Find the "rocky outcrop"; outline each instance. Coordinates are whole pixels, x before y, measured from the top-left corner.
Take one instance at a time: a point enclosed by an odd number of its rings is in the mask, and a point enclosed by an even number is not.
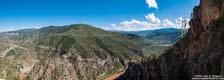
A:
[[[29,78],[33,80],[39,80],[37,79],[46,80],[93,80],[102,79],[103,73],[106,74],[110,71],[116,70],[118,71],[123,68],[122,64],[120,63],[118,59],[112,58],[111,57],[105,60],[95,56],[91,58],[82,58],[81,56],[68,53],[62,56],[56,55],[51,55],[51,57],[47,56],[48,57],[43,58],[43,60],[36,64],[34,66],[30,74],[29,73]]]
[[[223,75],[224,78],[223,70],[224,71],[224,36],[224,19],[223,15],[224,9],[224,1],[222,0],[201,0],[200,5],[195,7],[194,10],[193,16],[189,24],[191,26],[187,34],[177,43],[165,52],[163,55],[156,59],[154,59],[150,61],[144,61],[140,63],[129,63],[129,67],[128,68],[124,74],[117,79],[120,80],[190,80],[197,75]]]

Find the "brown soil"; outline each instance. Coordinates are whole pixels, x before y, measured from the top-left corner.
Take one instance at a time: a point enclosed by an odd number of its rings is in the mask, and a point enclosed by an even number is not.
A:
[[[106,80],[114,80],[120,76],[120,75],[124,74],[124,70],[123,72],[120,72],[113,75],[105,79]]]

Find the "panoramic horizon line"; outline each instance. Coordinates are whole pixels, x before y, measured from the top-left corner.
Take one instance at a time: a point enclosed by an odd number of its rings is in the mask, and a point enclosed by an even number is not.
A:
[[[19,30],[34,29],[39,29],[49,27],[53,27],[51,26],[56,27],[62,27],[74,25],[90,25],[92,27],[98,28],[108,31],[129,31],[133,32],[131,31],[135,32],[136,31],[136,32],[141,31],[156,30],[167,29],[182,29],[178,27],[165,27],[150,29],[138,30],[121,30],[111,29],[107,29],[104,27],[95,26],[90,24],[80,23],[76,23],[74,24],[60,25],[53,25],[38,27],[34,27],[26,28],[16,29],[5,31],[0,31],[0,33],[9,32],[18,31]],[[190,27],[186,28],[186,29],[190,29],[188,28]]]

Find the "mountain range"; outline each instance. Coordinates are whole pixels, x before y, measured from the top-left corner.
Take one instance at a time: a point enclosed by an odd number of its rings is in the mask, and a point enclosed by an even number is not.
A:
[[[128,32],[122,32],[106,31],[102,29],[94,27],[90,25],[82,24],[72,24],[74,25],[56,26],[51,26],[38,29],[26,29],[14,31],[5,32],[1,33],[1,40],[2,48],[1,52],[2,57],[0,61],[7,66],[11,66],[6,68],[4,66],[0,66],[0,70],[7,72],[16,72],[14,73],[8,73],[6,76],[6,73],[0,74],[0,76],[6,79],[20,79],[18,78],[27,79],[46,79],[50,80],[55,79],[61,80],[68,79],[82,80],[99,79],[104,79],[115,73],[123,71],[127,68],[129,62],[138,62],[142,60],[146,55],[151,55],[153,51],[156,55],[160,55],[159,54],[156,48],[149,50],[147,49],[149,48],[157,46],[153,43],[158,41],[158,43],[164,41],[170,41],[169,44],[173,44],[179,35],[180,31],[177,29],[164,29],[152,31]],[[165,34],[171,34],[175,36],[164,37]],[[169,46],[164,46],[163,49],[165,49]],[[153,40],[155,42],[150,42],[149,40]],[[154,37],[161,37],[159,39]],[[164,44],[168,42],[166,42],[159,44]],[[143,33],[146,36],[142,36]]]
[[[168,28],[155,30],[133,31],[113,31],[105,30],[86,24],[75,24],[60,26],[50,26],[37,29],[32,28],[5,32],[0,33],[0,80],[75,80],[103,80],[107,79],[126,80],[186,80],[215,78],[219,80],[223,79],[224,73],[224,26],[224,0],[200,0],[200,5],[194,7],[191,20],[189,21],[190,29],[184,29],[185,34],[181,37],[181,29]]]

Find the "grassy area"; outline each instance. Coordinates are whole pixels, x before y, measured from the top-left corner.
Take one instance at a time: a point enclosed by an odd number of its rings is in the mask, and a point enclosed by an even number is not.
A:
[[[15,48],[11,50],[5,55],[8,56],[14,56],[18,57],[23,53],[23,49],[17,48]]]
[[[6,55],[7,56],[16,55],[16,51],[15,53],[14,49],[10,50]]]
[[[58,48],[64,50],[66,51],[64,52],[69,52],[72,47],[73,51],[75,49],[81,56],[85,58],[92,57],[90,53],[94,53],[95,54],[101,58],[106,59],[107,55],[108,55],[120,58],[121,63],[125,57],[127,59],[133,59],[131,58],[135,57],[139,55],[134,55],[133,56],[134,52],[130,51],[130,47],[138,49],[137,48],[139,47],[140,41],[139,42],[129,38],[130,37],[121,34],[107,31],[105,31],[101,29],[92,27],[92,26],[81,24],[77,24],[79,25],[74,25],[62,27],[51,27],[47,28],[44,30],[39,30],[41,31],[45,31],[41,33],[48,33],[43,37],[42,37],[38,40],[37,41],[38,45],[48,45],[52,47]]]

